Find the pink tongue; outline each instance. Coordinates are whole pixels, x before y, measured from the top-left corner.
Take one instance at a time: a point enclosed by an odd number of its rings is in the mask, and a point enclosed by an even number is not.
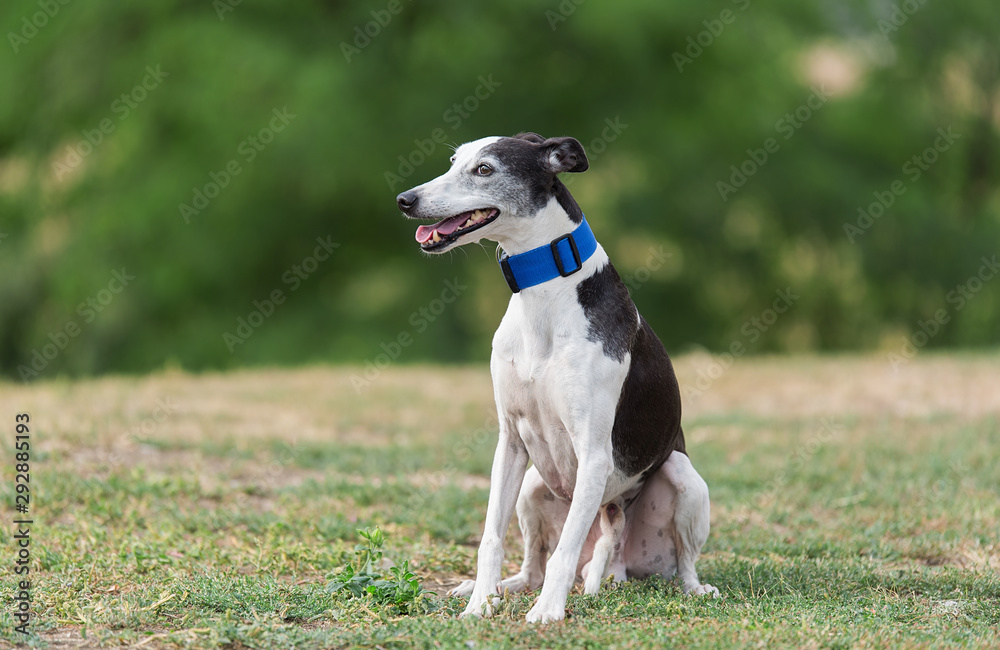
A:
[[[433,235],[434,230],[434,226],[420,225],[417,230],[415,237],[418,243],[424,243],[431,239]]]
[[[443,220],[435,224],[429,226],[423,225],[418,227],[415,237],[419,243],[424,243],[432,239],[435,229],[441,236],[453,234],[469,217],[467,212],[463,214]]]

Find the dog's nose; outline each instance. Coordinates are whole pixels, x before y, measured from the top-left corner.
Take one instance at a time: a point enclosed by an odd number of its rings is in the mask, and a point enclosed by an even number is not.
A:
[[[397,205],[401,211],[405,212],[413,208],[417,201],[418,197],[417,193],[412,190],[408,190],[397,195]]]

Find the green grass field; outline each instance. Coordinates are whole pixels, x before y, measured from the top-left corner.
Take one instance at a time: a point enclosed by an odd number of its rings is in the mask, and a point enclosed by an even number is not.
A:
[[[198,375],[168,372],[147,377],[0,385],[0,426],[4,434],[3,500],[8,515],[0,533],[5,573],[0,645],[23,642],[9,613],[14,583],[14,415],[31,414],[31,566],[34,646],[251,647],[801,647],[999,647],[1000,629],[1000,355],[926,355],[895,372],[883,357],[744,358],[685,400],[684,424],[690,455],[712,491],[712,532],[698,568],[703,580],[720,588],[721,600],[687,599],[676,583],[657,579],[622,585],[593,598],[572,592],[565,622],[541,628],[523,623],[534,594],[508,596],[494,621],[457,620],[465,601],[443,596],[458,580],[472,576],[488,491],[488,471],[496,436],[488,368],[391,367],[359,396],[351,386],[352,369],[322,367]],[[377,526],[387,534],[385,556],[397,564],[407,561],[429,593],[405,607],[328,591],[329,579],[353,560],[357,529]],[[682,386],[694,386],[711,359],[689,354],[676,361]],[[515,571],[522,556],[516,524],[508,534],[507,571]]]

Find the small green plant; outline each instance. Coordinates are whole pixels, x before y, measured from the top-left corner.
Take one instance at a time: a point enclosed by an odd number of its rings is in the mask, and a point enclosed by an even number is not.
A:
[[[348,598],[369,598],[377,607],[389,609],[392,613],[405,614],[413,614],[425,612],[430,608],[423,594],[430,593],[421,587],[419,580],[409,569],[408,560],[403,562],[401,566],[390,567],[387,574],[381,571],[383,556],[382,548],[386,539],[384,534],[378,527],[374,529],[356,530],[363,542],[355,547],[355,563],[346,565],[339,573],[332,576],[328,589],[333,594],[341,593]]]

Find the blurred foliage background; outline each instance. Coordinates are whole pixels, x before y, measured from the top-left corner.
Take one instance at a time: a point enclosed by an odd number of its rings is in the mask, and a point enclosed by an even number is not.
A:
[[[0,8],[0,369],[11,378],[34,361],[44,375],[147,371],[172,364],[195,370],[250,364],[372,360],[406,332],[413,343],[398,352],[401,360],[483,361],[509,296],[488,244],[427,260],[412,241],[415,224],[400,218],[394,196],[447,170],[450,144],[525,130],[578,137],[591,154],[591,170],[567,181],[620,272],[631,279],[634,299],[672,352],[700,345],[717,352],[740,340],[752,351],[897,349],[940,309],[949,317],[928,339],[928,346],[988,346],[1000,341],[1000,282],[967,283],[1000,248],[1000,54],[1000,5],[994,0],[941,2],[661,1],[358,2],[253,0],[112,2],[16,0]],[[765,331],[752,324],[787,287],[801,297]],[[278,289],[285,300],[259,319],[254,309]],[[451,304],[434,303],[454,280],[465,287]],[[313,266],[318,237],[340,245]],[[883,211],[873,206],[895,183],[904,188]],[[940,130],[957,134],[930,156]],[[859,226],[859,208],[884,214]],[[980,287],[960,304],[951,292]],[[733,168],[752,170],[740,187]],[[134,275],[123,288],[113,275]]]

